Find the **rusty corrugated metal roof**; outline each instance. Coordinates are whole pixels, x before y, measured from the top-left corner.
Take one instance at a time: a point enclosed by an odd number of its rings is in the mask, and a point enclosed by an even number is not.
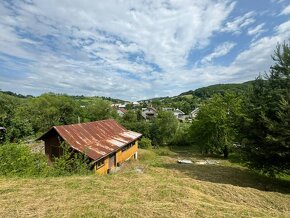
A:
[[[98,121],[69,125],[55,126],[49,131],[45,134],[39,138],[43,140],[48,132],[49,132],[54,128],[58,133],[70,146],[79,151],[85,154],[94,160],[96,160],[109,154],[134,141],[142,136],[142,134],[128,130],[122,126],[112,119]]]

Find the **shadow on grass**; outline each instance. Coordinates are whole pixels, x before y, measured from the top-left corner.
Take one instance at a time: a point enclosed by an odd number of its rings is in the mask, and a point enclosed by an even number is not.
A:
[[[285,180],[276,178],[270,178],[253,172],[249,170],[235,167],[228,166],[214,165],[196,165],[194,164],[186,165],[175,163],[168,163],[161,166],[167,169],[172,169],[177,170],[197,180],[223,184],[230,184],[236,186],[253,188],[264,191],[270,191],[277,192],[285,194],[290,194],[290,181]]]

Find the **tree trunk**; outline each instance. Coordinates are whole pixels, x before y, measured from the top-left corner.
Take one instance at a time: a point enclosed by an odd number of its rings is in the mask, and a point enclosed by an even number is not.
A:
[[[223,154],[225,159],[229,158],[228,157],[228,152],[229,154],[228,147],[226,144],[223,149]]]

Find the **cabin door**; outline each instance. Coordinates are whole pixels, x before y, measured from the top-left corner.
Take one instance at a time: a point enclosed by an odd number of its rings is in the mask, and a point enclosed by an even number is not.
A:
[[[114,155],[110,155],[109,158],[109,169],[114,168],[116,164],[115,165],[116,161],[116,154],[112,154]]]

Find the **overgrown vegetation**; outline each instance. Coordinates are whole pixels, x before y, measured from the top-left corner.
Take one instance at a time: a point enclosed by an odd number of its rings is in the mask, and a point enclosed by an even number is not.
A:
[[[0,175],[4,176],[15,177],[46,177],[57,176],[80,175],[84,175],[91,174],[89,161],[87,157],[81,153],[77,153],[73,151],[66,145],[62,145],[63,155],[60,157],[54,159],[54,162],[49,165],[47,159],[45,155],[40,153],[33,153],[30,148],[26,145],[22,144],[5,144],[0,147]]]

